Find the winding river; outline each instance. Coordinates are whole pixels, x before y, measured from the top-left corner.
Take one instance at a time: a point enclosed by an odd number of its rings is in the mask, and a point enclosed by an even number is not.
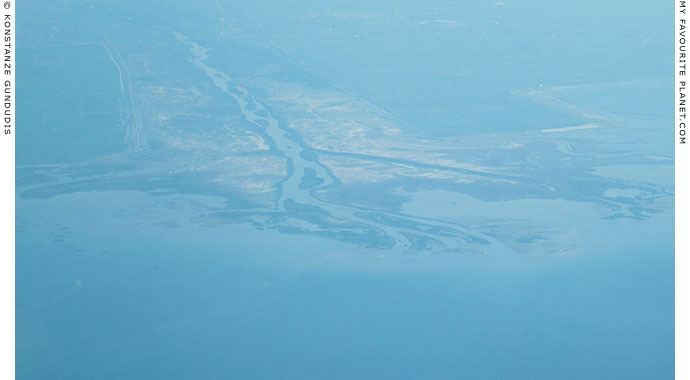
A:
[[[231,84],[232,78],[218,69],[208,66],[205,61],[209,57],[207,49],[202,47],[180,33],[173,32],[177,40],[190,46],[192,54],[190,61],[205,72],[217,88],[235,100],[245,119],[264,131],[277,154],[288,160],[288,176],[281,184],[280,196],[276,201],[274,211],[286,214],[296,205],[316,210],[318,214],[326,213],[331,217],[339,220],[367,226],[383,233],[390,242],[388,250],[401,252],[420,248],[420,240],[437,244],[442,250],[461,251],[469,245],[484,245],[497,243],[490,237],[463,231],[466,227],[451,223],[376,210],[372,210],[324,201],[314,196],[313,190],[326,187],[333,184],[336,180],[329,171],[316,160],[312,161],[304,158],[303,153],[308,148],[289,136],[290,135],[271,114],[268,109],[245,89]],[[299,184],[308,176],[320,183],[317,187],[305,188]]]

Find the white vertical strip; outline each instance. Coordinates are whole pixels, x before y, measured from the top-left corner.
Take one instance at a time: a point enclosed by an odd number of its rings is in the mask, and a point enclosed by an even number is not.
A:
[[[3,18],[2,81],[3,85],[2,104],[3,133],[0,137],[0,161],[2,186],[0,186],[0,261],[0,278],[2,282],[0,299],[2,320],[0,330],[0,340],[3,350],[0,360],[0,370],[2,379],[13,379],[15,375],[15,227],[15,99],[15,0],[3,0]]]
[[[675,320],[676,342],[676,379],[690,379],[690,368],[689,364],[690,350],[688,350],[688,325],[690,316],[687,303],[688,291],[688,276],[690,272],[688,266],[688,256],[690,252],[689,236],[685,234],[690,226],[688,214],[689,209],[686,195],[690,195],[688,176],[684,174],[688,169],[688,151],[690,143],[690,135],[686,136],[686,124],[690,124],[690,119],[687,118],[688,94],[688,70],[686,54],[688,22],[686,1],[675,0],[675,118],[675,127],[673,133],[673,140],[675,147],[675,200],[676,204],[675,219],[675,238],[676,260],[675,272],[676,290],[675,294],[676,308]]]

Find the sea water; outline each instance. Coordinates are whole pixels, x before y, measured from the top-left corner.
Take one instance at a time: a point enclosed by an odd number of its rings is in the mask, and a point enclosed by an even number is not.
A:
[[[212,0],[192,4],[175,2],[22,3],[18,11],[18,95],[16,217],[16,377],[24,379],[325,379],[664,379],[673,377],[674,324],[673,153],[668,133],[671,74],[663,62],[673,45],[662,32],[670,23],[668,6],[637,2],[618,10],[616,2],[425,2],[239,2]]]

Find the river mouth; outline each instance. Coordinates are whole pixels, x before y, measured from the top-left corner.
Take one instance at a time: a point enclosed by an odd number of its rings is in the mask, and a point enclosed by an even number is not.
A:
[[[540,198],[545,205],[553,200],[554,207],[567,209],[579,202],[590,202],[601,210],[582,214],[587,219],[645,218],[654,211],[635,202],[662,199],[670,193],[661,186],[637,184],[637,189],[626,193],[639,195],[638,200],[609,196],[612,192],[586,194],[574,192],[567,183],[558,183],[558,177],[539,177],[519,169],[507,171],[499,161],[487,160],[481,163],[470,155],[478,149],[489,151],[531,150],[531,158],[549,154],[553,146],[566,161],[573,152],[572,144],[558,141],[560,134],[615,134],[615,126],[620,122],[615,116],[584,110],[556,98],[548,90],[528,91],[521,95],[597,118],[598,124],[541,130],[507,136],[494,148],[496,134],[448,140],[416,137],[406,136],[404,127],[396,126],[395,119],[387,118],[386,113],[356,98],[334,101],[332,92],[316,91],[298,85],[273,84],[253,94],[229,72],[224,72],[210,62],[215,61],[208,49],[178,32],[173,32],[178,43],[189,48],[190,61],[221,94],[219,98],[236,106],[243,120],[261,133],[270,154],[285,162],[285,176],[275,184],[276,195],[271,207],[261,210],[226,210],[207,213],[196,218],[200,223],[220,224],[238,221],[287,233],[324,236],[384,252],[422,252],[505,255],[517,252],[537,252],[550,255],[571,255],[584,251],[583,243],[573,244],[562,227],[556,228],[536,216],[522,217],[531,214],[528,209],[513,212],[508,220],[498,216],[486,219],[470,214],[461,206],[457,208],[457,216],[440,218],[413,207],[404,207],[404,203],[429,190],[443,189],[466,194],[485,202],[512,201],[511,206],[520,204],[520,199]],[[386,188],[371,186],[356,198],[336,194],[345,182],[356,182],[372,171],[381,176],[388,176]],[[458,160],[436,152],[451,149],[453,144],[468,150],[468,160]],[[366,199],[385,199],[385,197],[401,199],[392,207],[374,202],[362,203]],[[276,109],[282,109],[279,117],[272,116]],[[434,177],[442,180],[431,186]],[[600,181],[600,177],[592,177],[588,181]],[[353,114],[362,120],[349,119]],[[410,176],[416,171],[419,180]]]
[[[480,237],[479,232],[467,233],[462,225],[417,218],[407,215],[393,214],[325,201],[316,196],[317,192],[339,181],[314,154],[314,149],[305,145],[297,132],[282,127],[277,119],[273,118],[267,108],[244,88],[233,86],[231,76],[207,65],[205,61],[208,57],[207,50],[178,32],[173,32],[177,40],[190,46],[190,51],[193,55],[190,61],[207,74],[217,88],[230,98],[234,100],[245,120],[264,131],[273,153],[285,159],[289,169],[287,178],[280,182],[279,198],[275,202],[274,210],[262,213],[267,215],[279,213],[281,222],[265,224],[264,227],[275,228],[285,231],[298,231],[302,233],[328,233],[334,237],[351,241],[364,241],[367,247],[397,252],[432,250],[458,252],[477,252],[476,248],[467,248],[473,245],[489,245],[490,236]],[[263,218],[254,213],[222,213],[205,214],[205,218],[251,220],[255,223]],[[304,187],[305,181],[315,181],[319,185]],[[315,158],[309,160],[305,158],[306,150]],[[348,231],[343,235],[339,234],[338,229]],[[366,231],[364,235],[356,231]]]
[[[17,145],[15,242],[16,363],[18,379],[563,379],[673,379],[674,319],[674,159],[667,102],[670,89],[664,15],[648,0],[625,6],[591,0],[567,3],[550,0],[470,2],[426,1],[310,2],[210,0],[200,2],[106,0],[95,2],[22,2],[21,46],[17,48]]]

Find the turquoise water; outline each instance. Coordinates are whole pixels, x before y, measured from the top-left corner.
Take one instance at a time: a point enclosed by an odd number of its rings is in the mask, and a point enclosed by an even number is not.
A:
[[[317,2],[294,4],[270,1],[236,2],[210,0],[194,4],[171,2],[25,3],[16,13],[21,18],[18,87],[16,222],[16,377],[24,379],[353,379],[664,379],[674,377],[674,202],[673,149],[666,128],[670,123],[671,73],[663,63],[673,44],[663,32],[671,10],[642,1],[617,10],[616,3],[514,2]]]

